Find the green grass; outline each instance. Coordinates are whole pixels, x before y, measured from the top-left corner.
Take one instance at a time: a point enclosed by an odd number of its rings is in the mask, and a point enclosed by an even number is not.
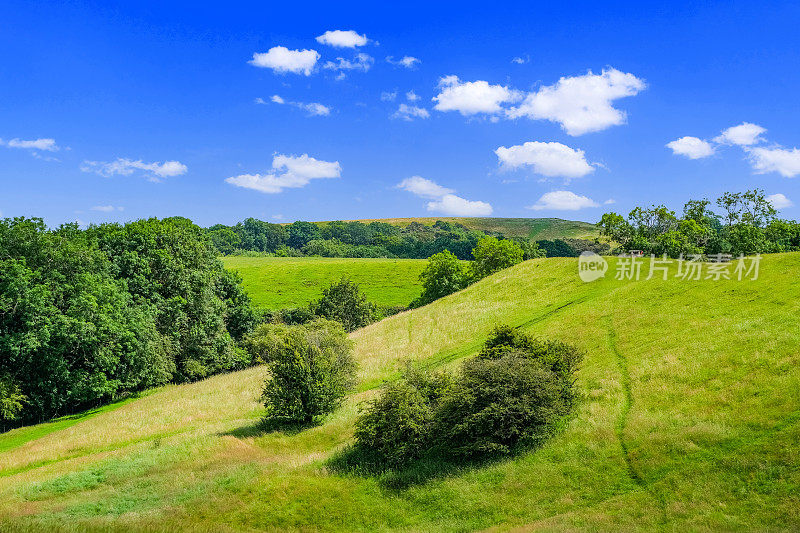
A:
[[[800,306],[800,253],[765,256],[759,281],[613,280],[613,276],[587,285],[578,280],[575,259],[530,260],[423,308],[397,315],[351,334],[360,365],[360,391],[319,427],[293,433],[259,431],[257,398],[265,369],[254,368],[188,385],[165,387],[140,399],[0,453],[0,530],[59,531],[123,530],[154,531],[356,530],[457,531],[485,529],[624,531],[800,530]],[[430,367],[454,365],[471,354],[499,321],[509,323],[540,336],[572,342],[587,352],[577,383],[583,399],[568,426],[539,449],[479,467],[468,467],[403,488],[386,487],[378,477],[335,474],[325,462],[350,442],[358,403],[374,394],[374,386],[395,376],[405,357]]]
[[[554,218],[494,218],[472,217],[420,217],[416,218],[401,218],[361,220],[361,222],[370,222],[374,220],[402,226],[406,226],[412,222],[416,222],[430,226],[439,220],[461,224],[473,230],[498,232],[510,237],[523,237],[538,240],[549,240],[571,238],[593,239],[599,235],[599,231],[595,224],[581,221],[573,221]]]
[[[343,276],[348,276],[360,286],[370,301],[384,306],[406,306],[422,292],[419,276],[426,264],[426,260],[388,259],[312,258],[284,258],[227,256],[222,259],[226,267],[237,271],[242,275],[244,288],[251,298],[255,306],[265,309],[276,309],[305,306],[311,301],[321,296],[322,289]]]
[[[138,394],[112,403],[76,414],[60,417],[41,424],[13,429],[4,433],[0,434],[0,453],[16,448],[30,441],[36,440],[56,431],[62,430],[105,412],[108,412],[140,398],[143,394]]]

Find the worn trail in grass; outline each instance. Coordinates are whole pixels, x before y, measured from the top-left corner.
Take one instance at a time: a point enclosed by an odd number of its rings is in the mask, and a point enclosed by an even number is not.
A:
[[[635,530],[640,529],[737,530],[800,529],[800,348],[800,285],[796,284],[800,253],[765,257],[759,281],[613,280],[614,260],[608,278],[586,285],[577,280],[575,260],[555,259],[528,261],[426,307],[398,315],[351,334],[360,364],[360,391],[322,425],[297,433],[263,432],[256,423],[262,411],[256,401],[265,372],[259,367],[189,385],[167,387],[143,398],[0,454],[0,473],[28,468],[0,478],[0,528],[174,530],[391,530],[458,531],[488,528],[501,529]],[[374,394],[381,381],[394,378],[406,358],[428,367],[449,366],[474,353],[496,323],[509,323],[541,336],[575,343],[587,353],[577,381],[583,399],[568,426],[539,449],[478,468],[467,468],[400,489],[385,487],[378,478],[336,475],[327,469],[325,460],[350,442],[358,403]]]

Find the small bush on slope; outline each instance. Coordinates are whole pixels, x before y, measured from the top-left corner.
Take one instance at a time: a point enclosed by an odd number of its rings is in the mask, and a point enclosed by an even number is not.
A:
[[[383,461],[392,467],[400,466],[420,457],[431,444],[432,430],[436,408],[451,386],[453,381],[447,373],[429,374],[414,370],[409,366],[402,380],[387,385],[380,397],[367,403],[356,423],[355,437],[360,444],[372,451]]]
[[[465,287],[469,281],[466,269],[455,255],[449,251],[445,250],[430,257],[426,266],[419,278],[423,286],[423,293],[410,306],[418,307],[458,291]]]
[[[316,316],[340,322],[347,332],[366,326],[377,318],[377,310],[375,305],[369,302],[357,284],[343,277],[340,281],[332,283],[328,288],[324,289],[322,297],[310,304],[310,311]]]
[[[474,261],[472,267],[474,280],[478,280],[504,269],[510,267],[523,261],[524,253],[521,247],[515,242],[511,240],[501,240],[494,237],[485,237],[479,241],[473,250]]]
[[[499,326],[493,333],[478,356],[464,362],[454,379],[411,372],[402,380],[387,386],[382,396],[366,405],[356,424],[356,452],[365,457],[371,454],[380,458],[388,465],[394,467],[402,466],[429,453],[446,456],[471,457],[510,453],[520,443],[534,444],[547,437],[556,423],[569,413],[575,401],[574,374],[583,355],[575,348],[560,342],[540,341],[506,326]]]
[[[247,344],[251,351],[251,357],[265,361],[270,371],[270,376],[267,380],[262,395],[268,420],[281,423],[311,423],[315,418],[331,413],[336,409],[355,382],[356,364],[352,356],[352,344],[341,325],[332,321],[319,319],[302,326],[292,326],[265,324],[258,327],[248,339]]]

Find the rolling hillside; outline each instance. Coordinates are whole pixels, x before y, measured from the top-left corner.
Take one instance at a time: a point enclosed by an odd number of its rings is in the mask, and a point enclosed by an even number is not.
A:
[[[800,310],[800,253],[765,256],[758,280],[613,280],[614,258],[607,278],[586,285],[579,280],[574,259],[550,259],[527,261],[423,308],[397,315],[351,334],[361,366],[359,391],[321,426],[296,433],[263,432],[257,422],[262,411],[257,400],[265,369],[255,368],[183,386],[169,386],[51,432],[16,430],[0,436],[0,530],[199,530],[363,530],[459,531],[491,528],[495,530],[797,530],[800,526],[800,331],[796,325]],[[350,441],[358,402],[370,396],[383,380],[393,378],[406,357],[426,367],[450,366],[474,353],[495,323],[505,322],[541,336],[575,343],[587,353],[577,384],[583,399],[568,426],[538,450],[402,488],[388,487],[377,478],[339,475],[326,468],[326,459]]]
[[[418,218],[398,218],[358,220],[365,223],[377,221],[403,226],[416,222],[430,226],[439,220],[461,224],[473,230],[498,232],[510,237],[523,237],[538,240],[549,240],[570,238],[593,239],[599,235],[598,229],[594,224],[580,221],[573,221],[554,218],[492,218],[470,217],[422,217]]]
[[[222,258],[225,267],[239,272],[243,279],[243,285],[255,306],[264,309],[276,309],[304,306],[321,295],[321,291],[332,282],[346,276],[358,283],[370,301],[383,306],[406,306],[422,292],[419,277],[428,260],[403,259],[320,258],[316,257],[291,258],[227,256]]]

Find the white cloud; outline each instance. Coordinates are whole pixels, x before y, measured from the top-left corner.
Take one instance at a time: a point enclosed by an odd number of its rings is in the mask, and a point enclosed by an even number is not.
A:
[[[520,93],[500,85],[491,85],[486,81],[480,80],[472,82],[461,82],[457,76],[452,75],[441,78],[439,85],[442,91],[431,100],[437,102],[434,108],[440,111],[457,111],[466,116],[482,113],[491,114],[499,113],[502,109],[501,104],[516,101],[521,97]]]
[[[743,122],[742,124],[725,129],[714,141],[721,144],[732,144],[742,146],[750,146],[758,143],[763,140],[759,137],[768,130],[758,125],[751,123]]]
[[[336,61],[329,61],[324,64],[323,68],[330,70],[339,71],[343,75],[342,71],[359,70],[365,72],[369,70],[374,62],[374,60],[370,55],[363,53],[358,53],[352,61],[341,57],[336,58]]]
[[[414,118],[428,119],[430,115],[426,109],[416,106],[412,106],[402,103],[399,106],[397,111],[392,116],[392,118],[398,118],[407,121],[413,121]]]
[[[101,205],[97,206],[93,206],[91,209],[94,211],[107,212],[120,211],[124,211],[124,207],[119,206],[107,205]]]
[[[493,210],[490,204],[482,201],[471,201],[455,195],[454,190],[440,186],[434,182],[419,176],[413,176],[402,181],[397,187],[403,189],[423,198],[432,199],[427,204],[427,210],[441,213],[452,216],[489,216]]]
[[[411,102],[414,102],[419,100],[420,98],[413,90],[406,92],[406,99]]]
[[[235,186],[250,189],[269,194],[279,193],[288,188],[300,188],[305,186],[313,179],[340,178],[342,169],[339,162],[329,162],[316,159],[305,154],[298,156],[276,154],[273,159],[272,172],[268,174],[245,174],[227,178],[226,182]]]
[[[511,62],[517,64],[525,64],[529,62],[530,58],[527,56],[523,58],[518,56],[512,59]]]
[[[674,154],[684,156],[690,159],[698,159],[708,157],[714,154],[714,147],[708,142],[699,138],[690,136],[684,136],[665,145],[672,150]]]
[[[14,138],[5,143],[0,138],[0,145],[4,145],[10,148],[15,148],[54,152],[59,150],[60,148],[52,138],[40,138],[33,140],[23,140],[18,138]]]
[[[598,207],[600,205],[586,196],[580,196],[570,191],[554,191],[546,193],[533,205],[528,207],[528,209],[537,210],[548,210],[575,211],[586,208]]]
[[[283,74],[289,72],[309,76],[312,72],[320,56],[318,52],[314,50],[291,50],[282,46],[277,46],[270,49],[265,53],[254,53],[253,58],[249,63],[257,67],[268,68],[272,69],[274,72]]]
[[[419,176],[413,176],[403,180],[397,187],[405,190],[423,198],[439,198],[455,192],[454,190],[447,188],[441,186],[432,181]]]
[[[746,149],[751,166],[757,174],[762,174],[770,172],[776,172],[787,178],[792,178],[800,174],[800,149],[795,148],[791,149],[786,149],[779,147],[770,148],[756,147]]]
[[[278,95],[274,95],[270,98],[271,102],[282,105],[289,105],[305,111],[311,116],[330,116],[331,108],[322,104],[314,102],[308,103],[288,101]],[[266,104],[267,102],[260,98],[256,98],[256,103],[261,104]]]
[[[335,30],[331,31],[327,31],[316,38],[317,42],[334,47],[345,48],[353,48],[366,45],[368,42],[366,35],[361,35],[352,30]]]
[[[391,56],[386,57],[386,61],[391,64],[397,66],[401,66],[406,68],[411,69],[421,62],[418,58],[411,56],[405,56],[398,60],[396,60]]]
[[[395,92],[382,92],[381,95],[381,100],[384,101],[395,101],[397,97],[397,91],[393,91]]]
[[[492,214],[493,210],[492,206],[488,203],[481,201],[470,201],[458,196],[452,194],[448,194],[437,200],[428,202],[427,207],[427,211],[440,212],[445,215],[470,217],[473,216],[488,216]]]
[[[152,181],[157,181],[161,178],[170,177],[181,175],[187,173],[188,167],[178,161],[171,161],[146,163],[141,160],[132,160],[123,158],[119,158],[113,162],[84,161],[80,167],[83,172],[92,172],[105,177],[110,177],[114,175],[131,175],[137,170],[141,170],[149,173],[148,178]]]
[[[562,177],[568,180],[574,178],[582,177],[594,172],[594,167],[588,163],[583,150],[574,149],[557,142],[542,142],[534,141],[510,147],[499,147],[495,151],[501,165],[507,169],[515,169],[525,166],[531,166],[535,173],[549,177]]]
[[[511,118],[527,117],[533,119],[543,119],[559,123],[564,131],[571,136],[576,136],[591,132],[600,131],[626,122],[626,113],[613,107],[614,100],[635,95],[646,87],[645,82],[633,75],[612,68],[603,70],[599,76],[590,71],[585,75],[570,77],[563,77],[554,85],[541,87],[538,91],[529,93],[519,106],[508,110],[507,115]]]
[[[794,205],[792,201],[785,196],[786,195],[779,193],[769,195],[765,198],[777,209],[782,209],[791,207]]]
[[[612,198],[610,198],[603,202],[604,205],[612,205],[616,203],[616,200]]]

